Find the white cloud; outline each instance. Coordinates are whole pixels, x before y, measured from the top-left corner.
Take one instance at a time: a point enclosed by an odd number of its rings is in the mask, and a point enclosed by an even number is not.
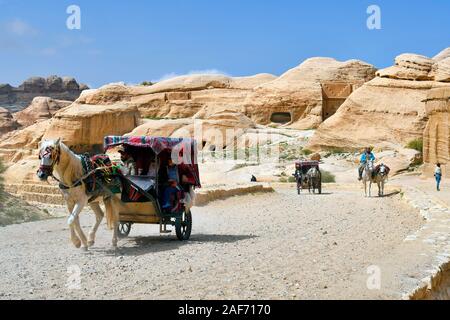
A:
[[[200,74],[208,74],[219,75],[230,76],[229,74],[223,71],[216,69],[206,69],[204,70],[192,70],[185,74],[179,74],[174,72],[168,73],[156,80],[152,80],[152,82],[159,82],[181,76],[191,75]]]
[[[34,28],[23,20],[17,18],[15,19],[10,21],[5,24],[6,30],[11,34],[17,36],[33,36],[37,34],[38,33],[37,29]]]

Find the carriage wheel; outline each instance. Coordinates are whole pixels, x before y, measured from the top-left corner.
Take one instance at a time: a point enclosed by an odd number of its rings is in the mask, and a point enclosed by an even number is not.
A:
[[[181,241],[187,240],[190,238],[192,227],[192,215],[190,211],[188,211],[183,213],[182,218],[178,219],[176,219],[175,226],[177,238]]]
[[[128,237],[129,234],[131,230],[132,223],[126,222],[127,223],[120,222],[118,226],[118,235],[120,238],[124,238]]]

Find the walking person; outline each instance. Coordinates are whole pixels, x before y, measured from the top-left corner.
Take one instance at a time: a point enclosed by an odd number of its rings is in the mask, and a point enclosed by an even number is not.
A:
[[[435,169],[434,176],[436,180],[437,190],[438,191],[440,191],[440,186],[442,174],[441,165],[440,163],[437,163]]]

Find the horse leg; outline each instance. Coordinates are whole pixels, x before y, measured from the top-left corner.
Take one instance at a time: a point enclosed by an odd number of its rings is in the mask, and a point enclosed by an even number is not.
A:
[[[81,241],[79,237],[77,235],[75,231],[74,224],[70,225],[70,230],[71,240],[74,245],[76,248],[80,248],[81,246]],[[74,204],[73,202],[68,202],[67,205],[69,213],[71,213],[73,212]]]
[[[78,235],[81,240],[82,244],[82,249],[85,251],[89,250],[88,249],[88,244],[87,239],[81,227],[79,218],[78,215],[75,219],[73,224],[76,231]]]
[[[367,197],[367,182],[368,181],[364,180],[364,185],[365,197]]]
[[[82,243],[83,249],[83,250],[87,250],[88,245],[87,243],[87,239],[82,229],[80,224],[79,215],[87,203],[87,197],[85,201],[80,201],[76,203],[72,212],[69,218],[69,222],[71,227],[73,226],[79,237]]]
[[[116,201],[114,197],[114,196],[110,198],[105,200],[104,201],[108,225],[109,227],[113,229],[113,232],[112,245],[114,249],[117,249],[118,237],[118,233],[119,215],[114,202]]]
[[[92,228],[89,233],[88,240],[88,246],[91,247],[95,244],[96,233],[104,217],[104,213],[101,208],[99,204],[100,203],[91,203],[90,206],[93,211],[94,211],[96,219],[95,225]]]

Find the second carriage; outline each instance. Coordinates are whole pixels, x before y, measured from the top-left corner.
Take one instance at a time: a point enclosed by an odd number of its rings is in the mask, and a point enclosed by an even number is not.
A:
[[[295,163],[295,171],[294,176],[296,179],[297,192],[300,196],[302,189],[308,189],[311,193],[311,188],[314,194],[316,189],[320,195],[322,192],[322,175],[319,166],[319,161],[312,161],[300,160]],[[308,174],[312,168],[316,173],[309,176]]]

